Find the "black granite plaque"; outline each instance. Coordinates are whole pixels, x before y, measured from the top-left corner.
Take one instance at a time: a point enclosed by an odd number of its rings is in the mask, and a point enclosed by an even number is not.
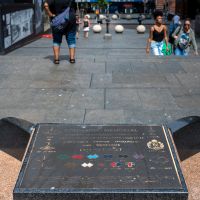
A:
[[[167,130],[162,126],[148,126],[114,125],[105,126],[97,125],[78,125],[56,124],[39,124],[32,136],[14,192],[14,200],[35,199],[48,199],[52,200],[59,199],[101,199],[105,200],[110,199],[161,199],[178,200],[187,199],[188,193],[172,143]]]

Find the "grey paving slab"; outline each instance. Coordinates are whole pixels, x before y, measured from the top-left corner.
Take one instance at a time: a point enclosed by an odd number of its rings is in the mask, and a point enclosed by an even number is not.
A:
[[[34,63],[30,69],[29,68],[28,75],[30,75],[32,78],[33,76],[37,77],[42,75],[43,76],[54,76],[62,77],[66,75],[67,74],[75,74],[79,72],[79,68],[80,68],[78,64],[76,65],[72,65],[66,60],[61,60],[60,63],[60,65],[56,65],[51,61],[46,62],[46,64],[42,64],[38,65],[39,64]]]
[[[61,123],[78,124],[82,124],[84,120],[85,114],[85,110],[71,109],[67,109],[62,107],[58,105],[57,104],[57,108],[55,107],[52,108],[54,109],[50,109],[49,112],[46,112],[44,118],[45,121],[49,123]]]
[[[106,89],[105,107],[107,109],[128,109],[141,108],[142,105],[140,99],[138,95],[138,91],[135,89]]]
[[[161,71],[158,71],[156,67],[154,61],[153,63],[151,62],[139,62],[133,61],[132,60],[131,65],[133,65],[133,72],[139,75],[142,74],[158,74],[159,76],[160,72]]]
[[[175,101],[174,97],[173,97],[168,89],[138,89],[138,94],[141,100],[142,105],[143,109],[149,109],[158,110],[170,108],[171,109],[178,109],[178,107]]]
[[[91,87],[92,88],[120,88],[123,86],[120,84],[113,84],[112,81],[112,74],[93,74],[92,78]]]
[[[185,107],[187,108],[183,108],[176,110],[178,109],[172,110],[173,109],[166,110],[164,111],[165,123],[167,124],[174,121],[175,120],[186,117],[191,116],[200,116],[200,109],[193,109],[189,108]]]
[[[164,110],[158,110],[140,109],[136,109],[134,110],[124,110],[125,119],[126,123],[131,124],[164,124],[166,121],[164,115]]]
[[[63,107],[68,105],[72,94],[72,92],[68,91],[64,91],[60,89],[27,89],[29,90],[25,90],[24,93],[21,98],[21,101],[25,107],[25,104],[27,107],[36,108],[41,108],[50,109],[53,107]],[[29,97],[32,97],[32,101],[30,101]]]
[[[114,83],[127,84],[131,84],[135,86],[133,87],[168,87],[170,83],[168,81],[166,77],[160,74],[142,73],[140,75],[133,73],[126,73],[114,72],[112,78],[112,82]]]
[[[137,73],[133,72],[125,73],[120,72],[116,71],[118,72],[113,72],[113,74],[109,73],[105,74],[93,74],[91,85],[91,88],[153,88],[175,88],[180,87],[182,86],[178,79],[172,74],[163,74],[157,73],[159,74],[154,74],[153,72],[149,74],[146,72],[147,73],[142,73],[138,71]]]
[[[200,95],[200,87],[198,88],[188,88],[188,91],[190,95]]]
[[[105,110],[101,109],[103,110],[86,110],[86,114],[84,122],[86,124],[122,124],[126,123],[124,115],[124,111],[119,109],[113,110]]]
[[[82,73],[105,73],[105,63],[81,63],[83,64],[79,64],[79,72]]]
[[[36,124],[37,123],[42,123],[46,122],[45,119],[46,109],[37,109],[27,108],[23,109],[21,108],[17,108],[17,106],[13,108],[11,107],[6,107],[2,109],[1,107],[0,112],[0,116],[1,118],[10,117],[15,117],[20,119],[24,119],[31,122]]]
[[[185,71],[183,67],[181,66],[179,62],[177,62],[173,61],[175,62],[169,61],[166,62],[161,64],[156,63],[156,66],[157,70],[163,73],[185,73]]]
[[[60,77],[58,77],[54,79],[52,77],[48,76],[46,76],[46,79],[41,78],[37,80],[37,79],[32,80],[32,83],[30,84],[30,88],[58,88],[62,89],[79,88],[89,88],[90,86],[91,79],[91,75],[89,74],[78,74],[74,73],[76,74],[66,74],[65,77],[62,78],[64,79],[60,79]]]
[[[114,61],[110,62],[112,61],[107,61],[106,64],[106,73],[112,73],[113,71],[118,72],[133,72],[133,66],[131,66],[131,61],[124,61],[118,62]]]
[[[190,91],[184,87],[178,87],[176,88],[169,88],[169,90],[172,96],[175,97],[182,97],[190,95]]]
[[[176,76],[184,87],[189,88],[195,88],[199,87],[200,83],[200,74],[196,73],[188,73],[184,74],[176,74]]]
[[[9,89],[5,88],[7,89],[0,89],[0,109],[11,108],[15,108],[21,105],[20,99],[21,97],[22,92],[23,94],[23,89],[13,89],[7,88]]]
[[[29,56],[33,55],[33,48],[28,48],[24,47],[26,48],[21,48],[17,49],[17,51],[9,53],[11,54],[9,55],[17,56],[21,56],[21,55],[25,56]],[[46,55],[50,55],[52,54],[52,50],[50,46],[49,48],[39,48],[35,49],[34,54],[36,56]]]
[[[200,95],[183,95],[185,96],[175,97],[174,97],[176,104],[181,108],[189,108],[191,109],[198,108],[200,104]]]
[[[176,74],[169,73],[167,73],[163,75],[166,77],[166,78],[169,84],[168,83],[168,88],[173,88],[171,89],[175,88],[179,88],[183,86],[182,85],[178,78],[174,75]]]
[[[190,61],[192,62],[187,62],[181,61],[180,64],[184,69],[186,72],[190,73],[194,73],[198,72],[199,74],[200,70],[200,62],[197,62],[193,60]]]
[[[15,74],[13,78],[13,76],[9,76],[6,80],[5,78],[4,81],[0,81],[0,88],[9,89],[15,89],[28,88],[30,86],[31,82],[31,80],[24,79],[20,79],[16,78],[16,76]]]
[[[77,90],[73,92],[71,97],[70,100],[68,108],[70,109],[74,108],[81,109],[103,109],[104,107],[104,90],[102,89],[95,89],[97,90],[91,89],[86,89],[82,90]]]

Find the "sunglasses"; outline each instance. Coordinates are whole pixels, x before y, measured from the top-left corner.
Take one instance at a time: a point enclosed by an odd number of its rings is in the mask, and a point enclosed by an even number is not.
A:
[[[190,24],[184,24],[184,26],[190,26]]]

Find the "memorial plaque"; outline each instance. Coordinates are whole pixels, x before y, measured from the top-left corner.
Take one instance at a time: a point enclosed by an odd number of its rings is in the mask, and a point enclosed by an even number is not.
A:
[[[78,125],[56,124],[39,124],[32,135],[23,163],[23,165],[14,190],[14,200],[37,199],[47,200],[78,199],[104,199],[135,200],[139,199],[180,200],[187,199],[188,193],[169,133],[164,126],[144,126],[122,125]]]

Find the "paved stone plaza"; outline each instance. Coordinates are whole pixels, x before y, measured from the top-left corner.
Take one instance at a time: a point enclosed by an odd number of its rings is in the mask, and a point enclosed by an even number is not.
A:
[[[83,32],[77,43],[76,60],[76,64],[70,64],[68,61],[68,48],[63,46],[61,53],[61,60],[60,65],[53,65],[52,43],[51,39],[44,38],[35,41],[6,55],[0,57],[0,117],[2,118],[11,116],[27,120],[34,123],[53,122],[96,124],[166,124],[176,119],[193,115],[200,115],[200,57],[192,55],[186,58],[178,58],[173,56],[160,58],[146,55],[145,50],[148,33],[138,35],[135,29],[125,29],[124,34],[115,34],[113,25],[111,26],[112,40],[104,40],[105,26],[100,34],[95,34],[90,31],[88,40],[83,38]],[[3,163],[0,171],[0,175],[3,174],[3,182],[0,183],[0,200],[8,200],[12,199],[12,192],[21,162],[0,151],[0,163]],[[189,200],[199,200],[199,181],[197,172],[199,161],[195,165],[191,166],[189,160],[182,163],[186,181],[192,177],[192,182],[188,182],[190,196]],[[195,158],[198,161],[200,157],[198,153]]]
[[[146,55],[145,50],[147,34],[137,34],[134,29],[125,29],[124,34],[117,34],[113,31],[114,27],[111,25],[112,40],[104,40],[105,26],[100,34],[94,34],[91,30],[88,39],[84,39],[81,31],[81,38],[77,41],[76,64],[73,65],[68,62],[68,50],[63,43],[61,54],[61,61],[60,65],[54,65],[51,46],[51,39],[43,38],[16,50],[4,56],[0,56],[0,75],[1,79],[0,84],[0,118],[11,116],[21,118],[33,122],[53,122],[99,124],[125,123],[132,124],[161,124],[170,122],[176,119],[191,115],[200,115],[200,91],[199,87],[200,81],[200,60],[199,56],[192,56],[187,58],[167,57],[158,58]]]

